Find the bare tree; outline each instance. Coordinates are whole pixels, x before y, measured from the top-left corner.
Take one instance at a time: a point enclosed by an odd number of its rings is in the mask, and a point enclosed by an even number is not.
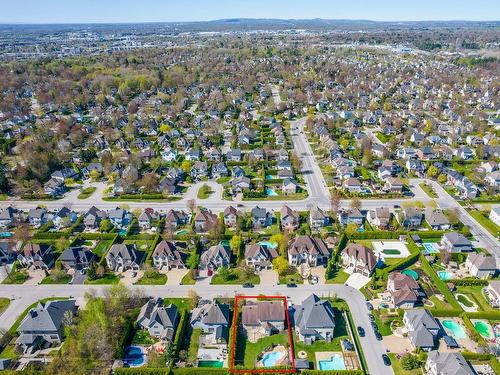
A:
[[[196,200],[194,199],[189,199],[186,204],[188,209],[191,213],[194,213],[196,209],[197,205],[196,204]]]
[[[331,197],[330,202],[332,214],[333,214],[335,217],[338,212],[340,208],[341,199],[340,194],[336,191],[331,194]]]
[[[350,207],[353,209],[358,209],[358,211],[361,207],[361,201],[359,197],[353,197],[350,202]]]

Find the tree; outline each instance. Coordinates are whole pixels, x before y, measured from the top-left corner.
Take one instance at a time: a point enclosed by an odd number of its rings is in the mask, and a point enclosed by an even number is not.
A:
[[[27,224],[23,223],[23,224],[18,225],[14,232],[13,239],[17,242],[25,242],[30,240],[31,236],[31,234],[29,228]]]
[[[442,184],[446,183],[447,179],[447,176],[444,174],[439,174],[438,178],[438,182],[441,184]]]
[[[191,253],[186,262],[187,266],[191,269],[197,269],[200,261],[200,255],[196,253]]]
[[[439,173],[438,168],[433,165],[432,165],[428,168],[427,173],[427,177],[431,178],[435,178]]]
[[[420,368],[422,364],[418,357],[409,353],[405,354],[401,357],[401,365],[403,369],[408,371]]]
[[[241,249],[242,243],[242,237],[239,235],[233,235],[233,236],[230,241],[230,247],[233,253],[237,258],[238,256],[239,258]]]
[[[7,193],[8,191],[8,181],[6,176],[5,175],[5,168],[3,164],[0,164],[0,193]]]
[[[286,275],[288,272],[290,267],[288,262],[284,257],[280,256],[273,259],[272,263],[273,265],[273,269],[277,271],[280,276]]]
[[[227,281],[229,278],[231,274],[231,273],[227,267],[225,266],[218,268],[217,274],[223,281]]]
[[[100,230],[103,232],[110,232],[113,228],[113,226],[110,220],[106,218],[102,220],[99,226]]]
[[[334,191],[331,195],[330,203],[333,216],[336,216],[340,208],[341,199],[340,194],[336,191]]]
[[[194,212],[196,209],[196,200],[192,199],[189,199],[186,204],[188,209],[191,212],[189,213],[194,213]]]
[[[361,202],[360,198],[355,196],[355,197],[352,198],[350,202],[350,207],[353,209],[358,209],[358,211],[361,207]]]
[[[346,234],[351,235],[357,231],[358,227],[359,226],[355,223],[348,223],[345,229]]]
[[[197,293],[197,292],[191,289],[190,289],[187,294],[188,298],[191,302],[191,306],[195,307],[196,306],[197,306],[200,299],[200,297]]]

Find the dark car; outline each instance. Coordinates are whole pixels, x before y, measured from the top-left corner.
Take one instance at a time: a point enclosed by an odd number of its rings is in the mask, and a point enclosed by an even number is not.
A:
[[[296,288],[297,286],[297,284],[293,283],[288,283],[286,286],[290,288]]]
[[[369,302],[367,302],[366,305],[369,311],[372,311],[373,309],[373,305]]]
[[[382,336],[379,331],[375,331],[374,333],[377,340],[380,341],[381,341],[383,337]]]
[[[245,283],[241,286],[244,288],[253,288],[254,286],[253,284],[249,283]]]
[[[373,315],[371,314],[368,315],[371,322],[374,322],[375,319]]]
[[[383,361],[386,366],[391,366],[391,361],[389,357],[385,354],[383,354],[382,357]]]
[[[358,333],[360,337],[364,337],[365,335],[365,330],[360,326],[358,326],[357,329]]]

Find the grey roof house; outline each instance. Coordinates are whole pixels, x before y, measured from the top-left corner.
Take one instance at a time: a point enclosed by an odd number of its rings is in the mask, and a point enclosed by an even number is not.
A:
[[[405,311],[403,318],[403,322],[408,332],[408,337],[413,347],[420,348],[425,351],[433,350],[437,338],[440,332],[440,328],[439,324],[428,310],[422,309],[413,309]]]
[[[59,259],[63,267],[67,270],[71,269],[76,270],[80,270],[88,267],[92,261],[96,260],[96,255],[91,251],[89,249],[79,246],[77,247],[68,247],[61,255]]]
[[[152,298],[142,307],[138,316],[137,323],[142,329],[147,329],[150,335],[165,341],[172,342],[176,331],[179,320],[179,315],[177,307],[173,303],[165,307],[162,298]]]
[[[335,322],[335,316],[334,311],[329,301],[320,299],[317,295],[312,294],[304,300],[303,300],[301,305],[293,306],[293,319],[299,340],[304,342],[307,344],[311,344],[317,340],[324,340],[330,343],[334,336]]]

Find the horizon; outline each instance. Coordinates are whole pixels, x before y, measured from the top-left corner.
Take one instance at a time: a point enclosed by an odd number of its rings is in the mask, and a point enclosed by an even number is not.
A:
[[[251,2],[234,0],[190,0],[180,3],[167,0],[144,0],[140,4],[132,0],[122,0],[118,3],[110,0],[87,0],[84,4],[77,2],[69,2],[62,0],[47,0],[42,2],[35,0],[4,0],[0,24],[5,25],[110,24],[170,23],[192,23],[236,19],[261,20],[333,20],[387,22],[492,22],[500,20],[500,6],[496,0],[478,0],[474,2],[445,0],[439,1],[423,0],[418,3],[404,3],[394,0],[358,0],[348,3],[338,0],[311,0],[306,3],[300,0],[255,0]]]

